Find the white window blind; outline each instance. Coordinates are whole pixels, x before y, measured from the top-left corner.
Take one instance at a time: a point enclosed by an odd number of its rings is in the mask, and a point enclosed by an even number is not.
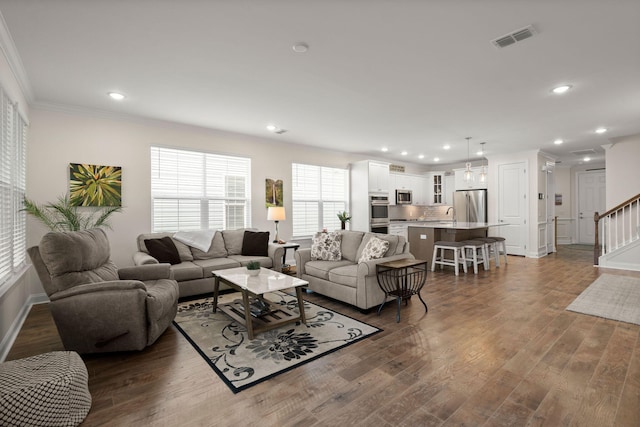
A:
[[[26,258],[26,213],[21,211],[26,191],[26,123],[17,111],[17,105],[11,102],[4,90],[0,89],[0,120],[1,124],[0,147],[0,285],[4,284],[15,272],[25,264]]]
[[[158,147],[151,147],[151,173],[152,215],[153,231],[167,231],[209,229],[233,229],[251,227],[250,211],[251,195],[250,183],[251,159],[201,152]]]
[[[309,237],[324,228],[331,231],[340,228],[340,222],[337,216],[338,213],[347,209],[348,201],[348,174],[346,169],[331,168],[293,163],[292,168],[292,214],[293,238],[300,238]]]

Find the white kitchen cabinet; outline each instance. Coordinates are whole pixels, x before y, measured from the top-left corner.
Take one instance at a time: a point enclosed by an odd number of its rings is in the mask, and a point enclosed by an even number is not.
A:
[[[426,200],[424,196],[424,192],[425,182],[424,177],[416,175],[410,175],[409,178],[409,187],[412,191],[412,205],[426,205]]]
[[[453,205],[453,194],[455,190],[455,176],[452,174],[445,176],[444,181],[445,182],[444,187],[444,197],[443,204],[451,206]]]
[[[465,181],[464,178],[465,169],[455,169],[455,190],[482,189],[487,189],[487,180],[481,183],[480,176],[481,167],[475,167],[471,168],[472,174],[472,179],[469,181]]]
[[[369,174],[368,179],[368,188],[370,193],[388,193],[390,196],[389,180],[390,182],[389,164],[371,161],[368,161],[368,170]]]
[[[426,199],[427,199],[425,204],[430,205],[439,205],[444,203],[445,185],[445,176],[444,172],[429,172],[426,177]]]

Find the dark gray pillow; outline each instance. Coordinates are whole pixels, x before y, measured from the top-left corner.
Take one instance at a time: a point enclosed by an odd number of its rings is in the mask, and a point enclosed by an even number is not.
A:
[[[167,236],[159,239],[145,239],[144,241],[145,245],[148,250],[150,255],[155,258],[161,263],[179,264],[181,261],[178,251],[171,237]]]
[[[268,256],[269,232],[261,232],[245,231],[244,234],[242,246],[242,251],[241,255],[246,256]]]

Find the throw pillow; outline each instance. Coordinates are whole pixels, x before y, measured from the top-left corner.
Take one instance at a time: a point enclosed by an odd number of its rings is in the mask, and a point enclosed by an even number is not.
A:
[[[151,256],[155,258],[161,263],[179,264],[181,261],[178,251],[171,237],[167,236],[159,239],[145,239],[144,241],[145,245]]]
[[[311,249],[311,259],[316,260],[327,260],[336,261],[341,260],[342,256],[341,249],[341,234],[335,231],[330,233],[316,233],[313,239]]]
[[[243,239],[241,255],[246,256],[268,256],[269,232],[261,232],[245,231]]]
[[[372,237],[366,245],[358,262],[360,263],[376,259],[382,258],[386,253],[389,247],[389,242],[376,237]]]

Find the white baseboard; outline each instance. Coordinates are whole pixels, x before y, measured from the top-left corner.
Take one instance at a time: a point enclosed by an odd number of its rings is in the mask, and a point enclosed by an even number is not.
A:
[[[39,294],[31,294],[22,307],[18,315],[0,344],[0,362],[4,362],[24,323],[27,317],[31,307],[35,304],[46,303],[50,300],[44,292]]]

